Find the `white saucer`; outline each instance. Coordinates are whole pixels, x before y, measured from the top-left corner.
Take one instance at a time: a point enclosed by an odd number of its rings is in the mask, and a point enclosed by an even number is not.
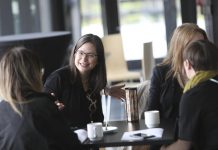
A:
[[[108,126],[106,131],[106,127],[103,127],[103,132],[106,133],[110,133],[116,131],[118,128],[114,126]]]

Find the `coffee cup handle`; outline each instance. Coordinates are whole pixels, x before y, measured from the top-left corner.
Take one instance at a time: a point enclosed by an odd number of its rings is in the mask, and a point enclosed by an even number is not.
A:
[[[94,125],[93,130],[94,132],[93,137],[94,138],[96,138],[97,134],[96,136],[96,127]]]

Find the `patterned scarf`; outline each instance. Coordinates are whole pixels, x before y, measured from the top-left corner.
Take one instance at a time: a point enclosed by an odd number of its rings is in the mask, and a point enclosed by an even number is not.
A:
[[[218,71],[208,70],[210,71],[198,71],[195,75],[195,76],[190,79],[186,84],[184,88],[183,93],[184,93],[190,89],[194,87],[198,84],[209,79],[214,77],[214,76],[218,75]]]

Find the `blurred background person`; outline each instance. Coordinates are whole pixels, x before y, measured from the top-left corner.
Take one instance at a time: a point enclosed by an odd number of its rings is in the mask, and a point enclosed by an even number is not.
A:
[[[42,93],[43,86],[42,81],[42,65],[38,57],[31,51],[23,47],[16,47],[8,50],[0,60],[0,97],[3,99],[0,103],[0,112],[1,116],[0,123],[0,149],[5,150],[63,150],[82,149],[82,148],[76,134],[72,132],[68,126],[64,122],[57,107],[53,102],[53,97],[49,94]]]

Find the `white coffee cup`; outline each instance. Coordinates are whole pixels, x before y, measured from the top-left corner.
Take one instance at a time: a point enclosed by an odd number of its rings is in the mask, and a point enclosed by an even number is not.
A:
[[[103,130],[102,123],[100,122],[94,122],[96,123],[91,123],[87,124],[87,131],[88,137],[91,141],[95,141],[100,140],[103,138]]]
[[[145,123],[148,128],[153,128],[158,127],[160,123],[160,119],[159,112],[158,110],[154,110],[150,111],[145,111],[144,114],[145,119]]]

